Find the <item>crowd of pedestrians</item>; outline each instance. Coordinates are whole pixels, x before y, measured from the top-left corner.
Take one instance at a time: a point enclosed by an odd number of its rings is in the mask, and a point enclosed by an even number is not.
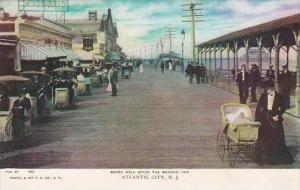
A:
[[[186,76],[189,77],[189,83],[191,84],[193,83],[194,75],[196,78],[197,84],[204,83],[207,81],[206,71],[206,67],[202,64],[201,65],[198,63],[196,63],[195,67],[193,62],[189,62],[186,68],[185,73],[186,71]]]
[[[257,87],[262,87],[263,89],[263,83],[266,82],[270,81],[274,83],[278,82],[278,92],[281,96],[282,104],[284,104],[285,108],[288,109],[290,108],[290,93],[292,86],[292,77],[287,65],[282,65],[282,70],[279,74],[277,79],[279,80],[275,82],[275,70],[274,70],[272,65],[270,65],[268,71],[267,69],[266,74],[264,78],[263,78],[261,73],[259,70],[258,66],[256,64],[252,64],[249,73],[247,70],[246,65],[242,65],[240,70],[237,74],[235,78],[235,82],[237,83],[239,91],[240,103],[245,104],[249,98],[250,103],[251,102],[257,102]],[[249,97],[249,89],[250,91],[250,100]]]

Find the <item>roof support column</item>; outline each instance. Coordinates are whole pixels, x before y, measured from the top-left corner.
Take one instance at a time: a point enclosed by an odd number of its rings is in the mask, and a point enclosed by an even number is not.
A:
[[[208,79],[209,77],[209,82],[211,82],[211,80],[212,70],[210,69],[212,69],[211,65],[212,63],[211,56],[212,52],[212,48],[210,46],[209,48],[209,75]]]
[[[296,68],[296,90],[295,92],[296,96],[295,101],[296,99],[295,105],[296,103],[296,113],[299,117],[300,113],[300,31],[298,28],[297,32],[295,29],[293,32],[295,38],[296,46],[296,59],[297,63]]]
[[[200,53],[200,62],[202,63],[203,62],[203,58],[202,53],[203,55],[203,50],[201,48]]]
[[[214,46],[214,69],[215,77],[214,76],[215,80],[216,83],[217,73],[217,55],[216,57],[217,53],[217,50],[218,52],[217,46]]]
[[[221,76],[221,80],[223,80],[223,58],[222,54],[224,50],[224,47],[223,49],[222,45],[223,44],[219,45],[220,55],[220,59],[219,57],[220,62],[220,66]]]
[[[234,41],[234,62],[235,76],[235,78],[238,72],[238,41]]]
[[[263,48],[262,43],[262,37],[257,37],[259,38],[256,38],[258,49],[258,64],[260,72],[261,74],[262,72],[262,52]]]
[[[273,41],[275,52],[275,83],[278,83],[279,70],[280,52],[280,48],[279,41],[280,33],[278,33],[273,35],[272,34]]]
[[[269,65],[272,65],[272,55],[273,47],[268,47],[267,49],[269,52]]]
[[[286,52],[287,56],[286,59],[286,63],[289,69],[289,54],[290,46],[286,46]]]
[[[219,59],[220,57],[220,69],[223,70],[223,52],[225,48],[224,49],[222,45],[219,45],[220,55]]]
[[[227,72],[228,78],[228,85],[230,82],[231,77],[230,62],[230,45],[229,41],[226,45],[227,53],[227,70],[228,74]]]
[[[207,47],[204,52],[204,62],[206,69],[207,67]]]
[[[15,53],[14,56],[14,67],[15,71],[21,71],[22,67],[21,69],[21,43],[19,42],[20,43],[16,44],[14,52]]]
[[[249,48],[250,50],[249,45],[249,39],[244,39],[244,43],[245,49],[246,53],[245,51],[246,66],[246,70],[249,71]]]
[[[197,56],[197,60],[198,64],[200,60],[200,55],[199,57],[200,52],[200,48],[198,47]]]

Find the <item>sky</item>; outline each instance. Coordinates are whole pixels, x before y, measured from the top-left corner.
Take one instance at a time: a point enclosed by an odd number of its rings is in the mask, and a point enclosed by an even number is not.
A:
[[[69,0],[70,9],[66,16],[67,19],[80,18],[87,18],[88,10],[97,10],[100,15],[106,13],[108,8],[111,8],[114,20],[117,24],[119,33],[118,43],[123,49],[123,51],[129,55],[139,56],[142,49],[142,56],[145,56],[145,48],[147,57],[156,55],[157,42],[162,38],[164,45],[164,52],[169,51],[169,41],[165,36],[165,29],[170,27],[176,29],[173,41],[173,48],[176,52],[181,53],[181,45],[183,38],[181,32],[183,28],[186,32],[184,43],[184,49],[186,57],[191,57],[192,52],[191,31],[191,23],[181,22],[185,19],[181,16],[185,14],[182,10],[181,4],[190,2],[190,0]],[[300,13],[300,0],[195,0],[196,3],[201,2],[203,10],[198,14],[203,14],[201,20],[205,20],[196,24],[196,44],[200,43],[237,30],[290,15]],[[8,12],[12,14],[17,14],[17,0],[0,0],[0,5]],[[48,17],[54,18],[54,14],[49,14]]]

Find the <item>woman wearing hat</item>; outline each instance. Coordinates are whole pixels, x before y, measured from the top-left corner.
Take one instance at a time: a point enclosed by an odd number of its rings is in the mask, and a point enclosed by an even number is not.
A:
[[[264,77],[268,80],[275,80],[275,72],[273,68],[273,66],[271,63],[269,66],[269,70],[268,68],[266,72],[266,77]]]
[[[282,105],[282,101],[281,96],[276,92],[274,82],[271,80],[266,80],[263,84],[265,91],[261,96],[257,105],[255,116],[256,121],[260,121],[262,125],[259,130],[259,141],[263,143],[264,150],[266,157],[266,161],[269,161],[273,163],[290,163],[294,161],[288,149],[286,144],[283,126],[283,118],[282,116],[285,111],[284,107]]]

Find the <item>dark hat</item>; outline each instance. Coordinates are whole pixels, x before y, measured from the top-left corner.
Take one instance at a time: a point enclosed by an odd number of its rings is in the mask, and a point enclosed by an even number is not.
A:
[[[286,64],[281,67],[283,68],[288,68],[288,65]]]
[[[271,88],[275,87],[275,84],[273,80],[268,79],[264,81],[263,80],[263,85],[261,85],[265,88]]]

